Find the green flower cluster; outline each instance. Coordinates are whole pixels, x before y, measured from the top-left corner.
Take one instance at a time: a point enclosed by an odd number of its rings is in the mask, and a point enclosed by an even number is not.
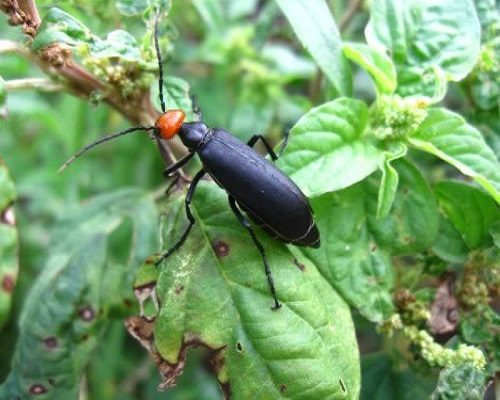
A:
[[[446,348],[436,343],[426,330],[420,330],[414,326],[407,326],[403,328],[404,334],[408,337],[410,341],[420,347],[422,357],[429,362],[430,365],[442,367],[456,367],[469,362],[475,369],[482,370],[486,365],[486,361],[484,355],[480,349],[471,345],[460,344],[457,349],[452,349]]]
[[[370,134],[381,140],[385,140],[390,139],[397,140],[406,138],[412,135],[418,128],[427,115],[425,108],[427,104],[413,98],[402,98],[397,95],[392,96],[381,96],[371,108],[370,123]]]

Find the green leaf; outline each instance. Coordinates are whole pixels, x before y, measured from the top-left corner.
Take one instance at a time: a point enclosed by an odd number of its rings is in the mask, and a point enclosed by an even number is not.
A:
[[[376,0],[372,2],[371,17],[365,32],[368,45],[391,51],[398,70],[398,78],[402,75],[407,68],[412,69],[414,76],[424,75],[424,71],[429,71],[434,68],[440,69],[447,81],[458,81],[463,79],[472,69],[478,58],[480,46],[480,27],[472,0],[415,0],[403,2],[395,0]],[[398,92],[403,95],[416,90],[411,89],[413,83],[407,79],[403,80],[399,79]],[[431,98],[441,91],[429,86],[427,92],[419,92]],[[436,88],[442,85],[438,79],[436,83]],[[413,82],[421,87],[421,80]]]
[[[352,88],[351,74],[347,61],[343,55],[341,38],[327,4],[324,0],[277,0],[278,4],[290,23],[302,45],[307,49],[338,94],[342,96],[347,96],[351,94]]]
[[[85,205],[63,213],[64,217],[58,224],[48,247],[50,255],[45,266],[26,299],[20,321],[20,331],[10,374],[0,390],[0,398],[31,398],[35,393],[39,399],[69,399],[78,397],[81,376],[103,330],[112,307],[122,307],[125,299],[130,296],[130,289],[133,279],[131,268],[136,265],[156,248],[155,240],[157,215],[155,205],[149,194],[132,189],[98,197]],[[107,257],[108,238],[129,218],[133,221],[133,237],[126,258],[130,265],[118,265]]]
[[[295,397],[307,392],[311,398],[341,398],[356,399],[359,392],[359,366],[358,353],[349,308],[317,272],[315,265],[305,258],[296,259],[283,244],[258,231],[272,270],[278,297],[282,303],[282,308],[276,311],[270,310],[273,304],[260,255],[247,232],[239,223],[228,207],[226,193],[212,183],[201,182],[193,199],[193,211],[197,221],[183,246],[162,264],[155,289],[161,307],[152,324],[155,336],[141,336],[139,326],[148,322],[143,319],[129,319],[128,327],[158,358],[165,386],[173,384],[177,375],[182,372],[187,347],[202,345],[214,350],[213,354],[218,379],[225,387],[230,386],[233,398],[250,398],[275,399]],[[166,248],[176,241],[187,224],[181,193],[167,212],[163,229]]]
[[[37,51],[54,43],[64,43],[72,46],[85,43],[91,41],[93,36],[90,31],[82,22],[65,12],[55,7],[49,10],[49,11],[43,19],[36,36],[31,45],[32,51]]]
[[[391,292],[393,288],[393,273],[389,253],[377,245],[366,223],[367,218],[365,185],[360,183],[342,191],[326,194],[311,200],[321,234],[321,246],[318,250],[303,249],[299,250],[317,265],[320,272],[333,288],[338,291],[349,304],[358,309],[361,314],[371,321],[380,322],[386,319],[393,313],[393,309]]]
[[[406,366],[398,366],[394,360],[386,353],[373,353],[362,357],[362,377],[363,383],[360,400],[406,400],[427,399],[435,385],[435,381],[434,377],[426,376],[420,371],[415,371]]]
[[[377,218],[384,218],[388,216],[395,197],[397,188],[398,186],[399,178],[397,170],[391,165],[391,162],[396,160],[405,156],[407,152],[407,147],[401,143],[397,143],[397,146],[391,151],[386,151],[384,154],[384,159],[381,166],[382,174],[378,195],[377,208],[377,212],[376,214]]]
[[[142,61],[142,56],[135,38],[128,32],[121,30],[117,30],[109,33],[105,40],[96,40],[89,44],[89,51],[92,57],[97,58],[121,58],[128,61]]]
[[[141,15],[148,9],[149,5],[148,0],[116,0],[116,6],[120,13],[126,16]]]
[[[192,99],[190,95],[190,86],[184,79],[173,76],[166,76],[163,81],[164,97],[166,109],[181,109],[185,111],[187,116],[186,120],[194,120],[195,117],[192,110],[193,108]],[[151,95],[152,102],[156,105],[157,109],[160,109],[158,85],[154,85]]]
[[[308,196],[316,196],[332,191],[347,187],[365,178],[378,168],[379,161],[383,155],[383,150],[376,147],[369,137],[364,136],[368,121],[368,111],[365,103],[353,99],[341,98],[312,109],[300,119],[290,132],[290,140],[287,148],[276,164],[299,185]]]
[[[438,234],[432,246],[432,251],[440,258],[450,263],[464,263],[468,257],[469,250],[464,241],[462,236],[450,220],[442,215],[440,215],[439,228]]]
[[[405,159],[401,159],[394,162],[394,166],[399,175],[399,184],[391,212],[386,218],[376,219],[377,201],[377,183],[371,179],[367,184],[369,192],[372,194],[367,203],[368,208],[367,215],[369,227],[379,246],[389,251],[391,255],[399,255],[414,254],[424,250],[431,245],[438,232],[438,209],[435,197],[424,177],[414,165]]]
[[[472,178],[485,188],[493,197],[497,203],[500,203],[500,170],[498,161],[495,155],[485,142],[479,131],[470,125],[460,116],[445,109],[430,109],[427,117],[420,126],[416,133],[409,139],[409,143],[419,149],[433,154],[459,169],[463,174]]]
[[[395,91],[397,81],[396,70],[393,62],[383,51],[360,43],[345,43],[343,47],[344,54],[347,58],[356,63],[368,72],[371,76],[373,78],[378,95],[385,94],[390,95]]]
[[[452,368],[445,368],[441,370],[436,388],[429,399],[436,400],[446,399],[463,400],[482,400],[487,376],[484,371],[479,371],[470,364],[465,364]]]
[[[464,183],[456,181],[440,182],[436,187],[436,192],[441,206],[469,248],[474,249],[490,245],[491,241],[490,230],[495,222],[500,221],[500,211],[497,205],[490,197],[480,190]]]
[[[16,193],[14,185],[9,175],[8,170],[0,157],[0,330],[9,317],[12,300],[12,295],[17,281],[19,265],[18,262],[18,238],[13,205],[16,198]]]

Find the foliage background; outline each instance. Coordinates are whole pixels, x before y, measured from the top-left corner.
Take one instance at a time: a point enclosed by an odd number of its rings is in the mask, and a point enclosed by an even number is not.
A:
[[[93,342],[76,346],[74,363],[86,364],[80,398],[99,399],[127,398],[220,399],[220,389],[206,367],[206,355],[202,349],[193,349],[177,387],[161,394],[155,390],[159,382],[157,368],[140,345],[124,331],[122,319],[138,312],[131,288],[135,275],[112,274],[113,267],[134,270],[143,259],[158,249],[158,211],[165,207],[160,195],[165,185],[161,172],[165,162],[142,135],[133,135],[91,152],[61,174],[55,173],[63,161],[86,143],[148,118],[125,112],[131,122],[96,98],[87,101],[70,96],[60,82],[38,81],[41,90],[33,90],[34,82],[24,87],[10,87],[0,123],[0,152],[17,191],[16,210],[21,271],[18,275],[10,312],[3,313],[0,354],[0,381],[7,378],[19,333],[19,317],[24,306],[29,308],[30,290],[44,266],[61,262],[56,256],[75,244],[88,228],[96,235],[80,251],[95,257],[84,262],[106,265],[104,274],[85,278],[85,264],[76,264],[71,271],[72,282],[88,278],[101,288],[95,293],[109,293],[111,298],[100,298],[100,294],[84,293],[107,307],[106,323],[96,324],[90,334]],[[463,175],[430,155],[410,149],[408,158],[422,170],[442,210],[433,227],[426,226],[414,253],[407,254],[405,245],[384,237],[391,249],[404,248],[394,260],[394,286],[385,279],[381,296],[393,296],[381,300],[398,311],[404,325],[427,329],[419,314],[431,309],[437,292],[442,291],[447,302],[458,301],[447,311],[463,316],[447,331],[433,336],[451,349],[459,342],[483,346],[489,364],[485,372],[477,373],[466,367],[447,379],[448,370],[431,367],[419,349],[421,341],[389,318],[393,310],[362,305],[343,288],[352,308],[361,357],[362,379],[361,398],[425,398],[442,394],[466,397],[474,387],[480,399],[498,369],[497,317],[492,310],[490,300],[498,295],[498,256],[492,243],[498,244],[498,219],[498,207],[484,190],[443,181],[450,178],[463,181]],[[274,143],[313,107],[327,102],[352,88],[328,83],[340,78],[325,76],[301,45],[275,1],[195,1],[174,1],[167,20],[162,20],[162,44],[169,79],[170,98],[184,106],[189,103],[188,91],[195,94],[209,126],[222,126],[245,141],[254,133],[264,133]],[[482,53],[474,71],[463,81],[450,84],[440,105],[460,114],[479,129],[495,154],[499,154],[498,47],[498,17],[492,1],[475,1],[482,26]],[[155,68],[148,27],[132,8],[141,2],[101,1],[78,3],[63,0],[56,5],[85,24],[93,34],[103,39],[113,29],[123,29],[136,37],[141,54],[121,54],[133,66],[135,56],[145,61],[138,70],[115,70],[119,93],[129,95],[152,85],[152,102],[156,106]],[[336,1],[329,4],[345,42],[365,42],[364,30],[369,18],[369,5],[359,1]],[[47,78],[26,56],[7,51],[0,53],[0,76],[5,82],[26,78]],[[352,64],[354,98],[370,104],[380,95],[380,87],[374,87],[366,70]],[[6,16],[0,16],[0,38],[18,43],[26,42],[19,28],[8,26]],[[86,65],[101,79],[112,77],[106,60]],[[412,176],[412,166],[398,160],[397,167],[402,180],[398,195],[405,193],[405,176]],[[351,204],[362,195],[358,186],[343,193],[343,200]],[[76,325],[69,341],[87,334],[69,315],[68,320]],[[54,2],[36,1],[41,15],[47,14]],[[106,219],[100,211],[115,205],[117,217]],[[330,215],[332,223],[347,217],[340,208]],[[379,176],[367,183],[376,198]],[[38,283],[38,290],[50,293],[50,282]],[[453,210],[463,205],[464,223]],[[441,233],[431,245],[424,241],[436,234]],[[451,278],[455,287],[450,294],[446,289]],[[380,212],[375,204],[367,218]],[[24,318],[35,322],[41,315],[30,315]],[[59,303],[65,299],[48,298],[47,302]],[[90,357],[86,346],[97,346]],[[328,198],[315,199],[315,208]],[[134,241],[138,231],[143,242]],[[463,387],[457,390],[453,383],[460,382]],[[405,66],[398,64],[400,76]]]

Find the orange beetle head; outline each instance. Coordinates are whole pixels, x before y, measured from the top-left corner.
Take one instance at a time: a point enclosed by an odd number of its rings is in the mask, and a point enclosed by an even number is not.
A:
[[[183,123],[185,118],[185,114],[183,110],[169,110],[158,117],[154,125],[159,135],[162,139],[167,140],[172,139],[179,131]]]

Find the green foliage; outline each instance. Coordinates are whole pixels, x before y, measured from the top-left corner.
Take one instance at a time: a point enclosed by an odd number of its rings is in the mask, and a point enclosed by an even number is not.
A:
[[[28,37],[0,20],[0,110],[0,149],[0,239],[0,326],[3,344],[0,350],[0,398],[197,399],[201,398],[268,399],[423,399],[482,398],[486,383],[499,372],[498,317],[490,305],[500,286],[500,179],[498,13],[493,0],[374,0],[366,10],[349,1],[300,0],[271,2],[216,0],[187,2],[131,0],[57,4],[42,0],[37,2],[42,24],[34,28],[26,13],[1,6],[13,25],[21,25]],[[225,192],[212,182],[201,182],[191,205],[197,222],[183,246],[158,267],[156,252],[170,247],[186,227],[183,184],[166,197],[161,174],[164,162],[135,134],[90,153],[61,174],[55,172],[64,159],[89,141],[129,126],[105,107],[105,102],[135,124],[151,125],[159,111],[158,67],[152,41],[155,9],[160,13],[159,28],[164,70],[163,88],[167,108],[183,109],[192,121],[192,95],[196,95],[207,125],[223,127],[243,140],[261,132],[278,144],[283,130],[291,128],[288,146],[277,164],[309,197],[321,235],[320,249],[287,246],[256,228],[268,256],[282,308],[274,312],[261,257],[247,233],[231,213]],[[174,144],[160,152],[167,161],[182,156],[184,148]],[[154,390],[161,378],[160,388],[179,385],[160,396]],[[187,166],[183,172],[188,178],[195,170]],[[19,251],[22,274],[17,277]]]

